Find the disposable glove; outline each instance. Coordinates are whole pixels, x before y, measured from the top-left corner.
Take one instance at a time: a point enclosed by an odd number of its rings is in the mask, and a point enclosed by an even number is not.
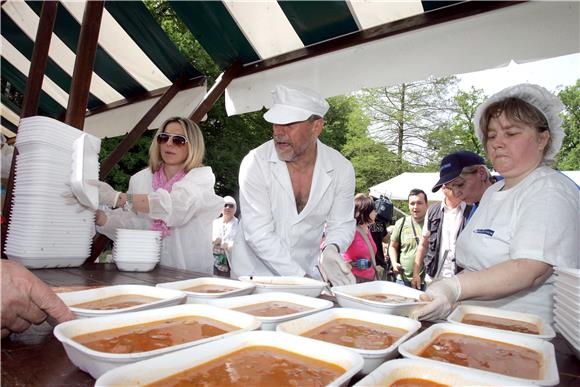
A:
[[[105,205],[111,208],[115,208],[117,204],[120,193],[112,188],[109,184],[96,180],[90,180],[86,183],[97,187],[99,191],[99,205]]]
[[[76,206],[76,210],[75,208],[76,213],[80,213],[86,210],[87,209],[77,198],[73,192],[70,186],[70,185],[67,184],[67,190],[61,193],[59,197],[62,197],[65,204],[68,205],[72,206]],[[90,210],[96,210],[96,208],[90,208]]]
[[[320,262],[320,268],[324,277],[334,286],[342,285],[355,284],[356,280],[354,276],[351,272],[351,267],[343,259],[340,255],[336,246],[332,244],[325,247],[321,255]]]
[[[432,282],[430,286],[426,289],[426,294],[420,296],[420,299],[424,301],[432,301],[418,310],[418,318],[421,320],[427,320],[432,321],[445,319],[450,314],[456,303],[459,300],[461,292],[461,287],[460,282],[457,276],[452,277]]]

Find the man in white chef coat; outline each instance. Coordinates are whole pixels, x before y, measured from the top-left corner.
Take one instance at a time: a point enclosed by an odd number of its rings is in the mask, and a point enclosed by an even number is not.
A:
[[[324,116],[329,108],[328,102],[317,93],[306,88],[278,85],[273,92],[273,105],[264,115],[264,119],[273,124],[273,139],[250,151],[242,161],[239,174],[241,221],[232,254],[232,277],[265,275],[321,277],[316,267],[318,263],[323,273],[333,285],[356,283],[349,266],[340,255],[350,244],[353,239],[355,230],[354,209],[355,175],[352,164],[337,151],[317,140],[324,126]],[[321,246],[321,239],[326,224],[325,239]]]

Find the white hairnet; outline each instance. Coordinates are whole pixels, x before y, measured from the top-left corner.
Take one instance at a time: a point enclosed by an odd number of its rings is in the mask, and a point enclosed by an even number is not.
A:
[[[504,89],[493,95],[478,107],[474,117],[475,133],[478,138],[483,142],[483,132],[479,125],[483,112],[492,104],[511,97],[520,99],[530,104],[542,112],[546,119],[549,127],[551,139],[549,147],[546,151],[544,158],[546,160],[553,160],[560,149],[565,135],[564,131],[561,126],[563,121],[559,113],[564,110],[564,106],[558,97],[539,85],[531,84],[519,84]]]

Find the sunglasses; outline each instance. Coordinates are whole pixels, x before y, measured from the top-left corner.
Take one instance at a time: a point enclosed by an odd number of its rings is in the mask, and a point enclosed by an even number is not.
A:
[[[225,203],[224,208],[233,208],[236,207],[232,204],[226,204]]]
[[[159,133],[157,136],[157,143],[160,144],[166,144],[171,139],[172,143],[177,146],[181,146],[185,145],[188,141],[188,140],[185,136],[181,135],[172,134],[164,133]]]

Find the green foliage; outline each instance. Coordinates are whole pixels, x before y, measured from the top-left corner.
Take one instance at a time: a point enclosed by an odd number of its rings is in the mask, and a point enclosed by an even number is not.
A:
[[[562,115],[564,120],[563,125],[566,135],[564,139],[562,147],[556,159],[558,169],[563,170],[580,170],[580,78],[575,84],[565,88],[558,95],[563,103],[566,107],[565,111]]]

